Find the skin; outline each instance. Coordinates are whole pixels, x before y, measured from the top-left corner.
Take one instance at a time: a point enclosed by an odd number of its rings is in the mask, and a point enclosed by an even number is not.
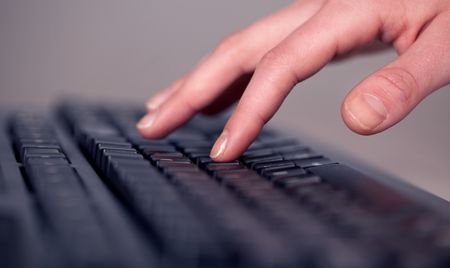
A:
[[[450,83],[450,0],[304,0],[295,2],[283,9],[226,38],[193,69],[166,89],[158,93],[147,102],[148,114],[136,125],[145,138],[162,138],[187,121],[198,112],[211,113],[219,112],[238,100],[238,105],[211,151],[211,156],[217,161],[230,161],[240,156],[258,135],[264,125],[275,113],[294,86],[317,72],[332,60],[356,51],[362,51],[377,40],[394,47],[400,57],[366,78],[352,89],[345,98],[341,107],[342,118],[348,127],[356,133],[367,135],[378,133],[398,123],[423,99],[434,91]]]

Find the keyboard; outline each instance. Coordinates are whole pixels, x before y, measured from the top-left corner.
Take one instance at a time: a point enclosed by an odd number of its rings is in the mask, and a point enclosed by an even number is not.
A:
[[[75,102],[60,104],[54,113],[16,112],[0,115],[0,267],[269,267],[359,268],[372,267],[450,268],[450,204],[410,186],[360,172],[324,155],[298,140],[271,129],[265,129],[238,160],[224,163],[214,162],[208,155],[225,122],[225,117],[196,118],[162,140],[147,140],[140,136],[134,125],[144,112],[136,107],[123,107]]]

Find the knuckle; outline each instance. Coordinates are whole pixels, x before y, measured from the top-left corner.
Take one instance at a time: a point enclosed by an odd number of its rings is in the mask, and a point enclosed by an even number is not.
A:
[[[328,0],[327,2],[327,6],[340,11],[351,11],[356,8],[362,5],[362,3],[367,4],[371,2],[372,0],[361,1],[353,0],[341,1],[343,0]]]
[[[200,111],[203,107],[202,103],[194,100],[196,99],[194,98],[190,98],[186,100],[186,104],[190,110],[191,111],[194,113],[196,113]]]
[[[180,100],[180,105],[186,109],[187,109],[187,112],[193,114],[198,112],[203,108],[201,102],[199,98],[194,98],[186,96],[183,96]]]
[[[263,56],[256,69],[257,72],[263,72],[266,80],[267,81],[273,84],[277,84],[277,88],[281,88],[289,90],[297,84],[299,80],[299,76],[296,70],[292,57],[291,53],[285,53],[283,49],[277,48],[278,49],[273,49],[268,52]]]
[[[235,33],[224,38],[219,44],[216,48],[215,51],[217,53],[221,53],[219,54],[225,53],[229,53],[235,51],[240,45],[241,36],[237,33]]]
[[[268,76],[268,80],[272,76],[277,77],[282,76],[288,78],[293,81],[291,82],[295,84],[297,80],[297,76],[294,70],[294,65],[292,61],[292,53],[288,53],[282,48],[278,47],[271,50],[264,55],[256,68],[265,70]]]
[[[389,99],[393,99],[404,103],[408,103],[413,93],[418,91],[419,87],[416,79],[407,69],[403,68],[396,67],[383,70],[376,74],[376,78],[382,81],[382,85],[384,85],[383,92],[385,96]]]
[[[273,49],[269,51],[261,58],[260,64],[262,66],[269,67],[273,67],[275,68],[286,65],[288,64],[287,57],[287,55],[278,49]]]
[[[266,123],[270,120],[270,118],[269,116],[265,116],[260,113],[255,113],[255,120],[256,124],[258,127],[258,128],[262,129]]]

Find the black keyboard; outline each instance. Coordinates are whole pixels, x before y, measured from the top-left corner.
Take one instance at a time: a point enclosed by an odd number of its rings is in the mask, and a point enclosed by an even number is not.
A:
[[[366,175],[326,157],[295,139],[287,138],[276,131],[265,129],[238,161],[223,163],[213,162],[208,153],[224,124],[224,118],[218,117],[214,119],[196,118],[163,140],[148,140],[141,137],[134,126],[143,112],[132,107],[113,107],[74,103],[68,103],[60,106],[55,115],[45,116],[30,112],[18,112],[1,118],[0,149],[0,267],[318,267],[330,268],[399,267],[450,267],[450,211],[448,203],[411,187]]]

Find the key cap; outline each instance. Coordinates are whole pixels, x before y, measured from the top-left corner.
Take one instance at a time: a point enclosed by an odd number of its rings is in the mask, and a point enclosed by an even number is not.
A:
[[[257,171],[261,173],[266,172],[283,169],[295,167],[295,163],[291,161],[286,161],[282,160],[280,161],[273,161],[258,163],[253,165],[252,168]]]
[[[214,178],[218,179],[219,181],[226,177],[235,176],[245,177],[246,176],[252,176],[257,175],[255,172],[246,168],[242,168],[244,169],[223,170],[222,170],[214,172]]]
[[[192,159],[195,160],[198,158],[209,158],[209,151],[208,153],[202,152],[199,153],[197,152],[193,153],[188,153],[187,156]]]
[[[103,155],[100,160],[97,164],[103,172],[107,172],[107,168],[110,162],[120,159],[125,159],[134,160],[138,161],[143,159],[142,155],[130,153],[129,154],[117,153],[109,153]]]
[[[140,134],[137,136],[130,136],[128,137],[131,143],[132,143],[137,146],[162,146],[171,145],[169,141],[165,139],[159,140],[150,140],[143,138]]]
[[[184,148],[183,151],[186,154],[196,153],[201,154],[209,154],[210,150],[211,152],[211,147],[186,147],[188,148]]]
[[[256,164],[260,163],[271,162],[280,161],[284,160],[282,156],[280,155],[271,155],[273,156],[259,157],[249,158],[245,160],[245,164],[251,167],[252,169]]]
[[[163,168],[163,172],[165,175],[172,176],[172,174],[186,172],[195,172],[200,171],[200,169],[194,165],[189,165],[191,166],[171,166]]]
[[[19,152],[21,159],[25,158],[24,157],[25,150],[28,149],[32,148],[39,149],[56,149],[62,151],[61,147],[59,145],[42,143],[41,144],[25,143],[20,145]]]
[[[295,164],[298,166],[302,168],[306,168],[316,166],[320,166],[324,165],[335,164],[336,162],[331,160],[327,158],[311,158],[313,159],[308,159],[294,160]]]
[[[29,165],[69,165],[69,163],[65,157],[63,156],[58,156],[54,157],[29,157],[26,159],[25,160],[24,164]]]
[[[73,188],[75,192],[76,191],[79,182],[77,175],[73,168],[66,166],[50,166],[30,165],[26,167],[26,171],[29,176],[30,181],[32,185],[40,191],[48,192],[51,194],[57,192],[56,190],[52,190],[50,187],[54,186],[58,187],[58,184],[63,185],[67,189]]]
[[[139,148],[144,156],[149,157],[151,157],[152,154],[157,153],[173,153],[177,152],[175,148],[173,146],[169,145],[142,145],[144,146],[139,146]]]
[[[283,153],[282,154],[283,158],[286,160],[300,160],[304,159],[319,158],[323,156],[321,155],[311,151],[305,152],[304,151],[302,152]]]
[[[196,160],[195,161],[198,166],[202,167],[209,163],[215,162],[209,157],[209,156],[207,157],[202,157],[196,158]]]
[[[106,152],[118,151],[119,152],[123,151],[124,152],[136,152],[136,150],[128,143],[115,144],[103,143],[99,143],[94,145],[94,149],[90,152],[91,158],[97,161],[100,161],[101,156]]]
[[[133,169],[147,168],[151,166],[151,164],[147,161],[143,159],[139,160],[133,159],[122,159],[118,158],[120,159],[114,159],[109,162],[106,170],[105,173],[107,177],[114,178],[121,169]]]
[[[182,154],[178,152],[174,152],[176,153],[158,153],[152,154],[150,158],[153,161],[151,162],[156,162],[160,160],[174,161],[177,160],[184,160],[189,159]]]
[[[249,159],[247,158],[258,157],[269,156],[274,154],[274,149],[268,148],[263,148],[261,149],[247,150],[247,151],[243,153],[242,158],[244,160]]]
[[[55,154],[59,154],[62,152],[58,149],[48,148],[25,148],[24,152],[25,156],[30,155],[42,155]]]
[[[58,152],[54,153],[52,152],[48,154],[36,153],[30,153],[24,152],[24,155],[22,159],[22,163],[26,163],[28,160],[29,159],[39,159],[37,158],[46,159],[65,158],[67,157],[63,154],[64,153]]]
[[[237,161],[233,161],[235,162],[219,162],[221,163],[215,162],[205,164],[206,171],[207,170],[211,172],[223,170],[224,170],[242,169],[246,167],[242,165]]]
[[[321,178],[317,176],[313,175],[301,175],[303,176],[284,177],[274,180],[275,185],[276,185],[289,190],[304,186],[307,186],[320,183],[321,182]]]
[[[265,171],[264,172],[264,176],[271,178],[269,179],[271,180],[275,180],[280,178],[296,176],[308,174],[306,170],[301,168],[296,167],[294,168],[290,168],[281,170]]]
[[[192,164],[189,160],[176,161],[172,161],[160,160],[156,163],[157,168],[163,169],[171,167],[194,167],[198,169],[196,165]]]

